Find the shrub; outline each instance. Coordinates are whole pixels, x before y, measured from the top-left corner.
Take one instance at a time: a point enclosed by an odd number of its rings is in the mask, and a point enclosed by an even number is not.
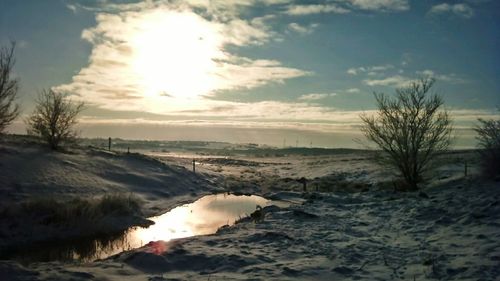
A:
[[[390,98],[383,94],[375,93],[378,109],[376,116],[369,116],[363,113],[360,117],[364,123],[362,130],[367,139],[374,142],[383,152],[382,162],[399,170],[401,176],[408,185],[408,189],[413,190],[418,189],[418,185],[423,179],[423,173],[429,168],[430,164],[438,154],[447,149],[451,141],[450,135],[452,130],[450,117],[445,110],[441,110],[443,103],[442,98],[435,94],[429,95],[430,90],[434,83],[434,79],[423,78],[418,81],[412,82],[406,87],[396,89],[396,98]]]
[[[478,141],[478,145],[481,149],[480,151],[481,159],[481,163],[482,171],[484,176],[492,178],[496,177],[500,175],[500,120],[492,120],[477,119],[480,123],[475,129],[478,135],[476,138]]]
[[[19,86],[19,80],[11,77],[13,67],[15,63],[13,56],[14,54],[15,44],[13,41],[10,48],[6,47],[0,47],[0,133],[2,133],[8,125],[10,125],[14,119],[18,117],[19,113],[19,106],[14,103],[15,99],[16,99]]]
[[[77,135],[76,131],[73,129],[77,122],[77,115],[84,109],[84,102],[77,103],[69,100],[67,96],[53,91],[54,90],[43,90],[39,95],[36,102],[36,106],[31,116],[26,121],[28,128],[28,134],[38,136],[45,140],[50,147],[55,150],[59,148],[61,143],[74,141]]]

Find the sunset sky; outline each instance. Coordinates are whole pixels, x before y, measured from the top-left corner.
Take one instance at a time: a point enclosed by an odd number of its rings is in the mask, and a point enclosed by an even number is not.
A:
[[[10,39],[17,42],[15,75],[21,80],[20,101],[25,115],[33,110],[33,99],[42,88],[50,88],[66,92],[87,103],[87,108],[82,114],[80,129],[84,137],[117,137],[138,139],[203,140],[264,143],[278,146],[287,145],[335,147],[360,147],[353,139],[360,138],[358,114],[375,110],[373,91],[393,94],[394,88],[399,87],[418,77],[431,76],[436,78],[435,91],[442,95],[455,121],[456,147],[474,146],[474,138],[470,128],[478,117],[497,118],[500,104],[500,1],[476,0],[450,1],[368,0],[296,1],[281,0],[189,1],[144,1],[0,0],[0,45],[7,45]],[[10,132],[25,133],[24,125],[21,118],[10,128]]]

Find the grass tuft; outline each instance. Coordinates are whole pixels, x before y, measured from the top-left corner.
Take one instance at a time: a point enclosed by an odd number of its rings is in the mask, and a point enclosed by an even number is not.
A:
[[[141,215],[140,200],[132,195],[115,194],[105,195],[99,198],[86,199],[78,198],[74,198],[66,200],[58,200],[51,198],[39,198],[29,199],[20,203],[4,208],[0,213],[5,217],[30,217],[35,221],[44,225],[80,225],[83,223],[89,223],[96,222],[108,216],[126,216]]]

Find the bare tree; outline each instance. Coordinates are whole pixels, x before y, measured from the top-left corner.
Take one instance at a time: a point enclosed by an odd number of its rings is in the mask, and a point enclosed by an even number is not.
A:
[[[478,145],[481,149],[480,151],[481,157],[483,174],[488,177],[492,177],[493,178],[500,175],[500,120],[488,119],[490,120],[481,119],[477,119],[480,123],[474,130],[479,134],[476,138],[478,141]]]
[[[423,78],[415,82],[411,82],[407,87],[396,89],[396,98],[391,98],[381,93],[374,93],[379,110],[375,116],[364,114],[360,116],[364,124],[362,131],[368,140],[375,142],[383,152],[385,162],[391,166],[397,168],[406,184],[408,189],[416,190],[423,179],[423,175],[436,155],[447,149],[451,142],[451,120],[446,110],[440,110],[443,104],[442,98],[435,94],[428,94],[435,81],[431,78]]]
[[[39,93],[35,108],[32,114],[26,121],[28,128],[28,134],[38,136],[45,140],[50,146],[54,150],[58,149],[63,142],[68,142],[72,141],[76,138],[77,134],[73,127],[77,124],[77,115],[84,109],[84,102],[74,102],[65,95],[61,93],[54,92],[53,90],[44,90]]]
[[[13,67],[15,63],[14,56],[15,44],[13,41],[10,47],[0,47],[0,133],[2,133],[9,124],[11,124],[14,119],[18,117],[19,113],[19,106],[14,103],[17,96],[19,80],[11,76]]]

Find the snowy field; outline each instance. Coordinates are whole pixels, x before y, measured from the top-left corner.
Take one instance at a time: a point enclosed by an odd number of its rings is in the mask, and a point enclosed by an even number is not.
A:
[[[28,140],[9,140],[0,144],[0,206],[47,196],[63,200],[74,197],[94,198],[111,193],[132,194],[141,199],[141,216],[135,219],[114,217],[105,220],[118,229],[139,224],[148,217],[161,214],[181,204],[192,202],[204,195],[225,192],[258,194],[271,199],[292,202],[290,206],[267,206],[260,220],[244,219],[235,225],[221,228],[214,234],[191,237],[168,241],[154,241],[143,247],[93,262],[38,262],[26,264],[13,260],[0,260],[0,280],[392,280],[500,280],[500,182],[481,180],[478,176],[476,154],[470,151],[453,152],[441,158],[421,193],[397,193],[393,191],[393,174],[372,163],[372,153],[355,150],[274,150],[256,151],[248,147],[240,150],[219,144],[193,149],[140,150],[144,154],[105,151],[99,148],[85,146],[71,149],[65,153],[54,153]],[[46,231],[32,231],[37,227],[30,223],[13,223],[16,219],[3,216],[0,221],[0,250],[11,244],[23,244],[28,247],[37,241],[79,235],[63,228]],[[307,192],[303,192],[303,184],[296,180],[302,177],[307,178]],[[196,165],[196,174],[192,170],[193,158]],[[463,174],[467,162],[467,177]]]

